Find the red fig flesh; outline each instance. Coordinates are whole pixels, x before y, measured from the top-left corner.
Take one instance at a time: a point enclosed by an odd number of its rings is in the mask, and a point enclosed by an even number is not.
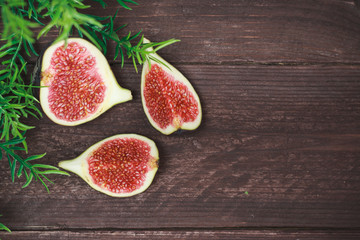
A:
[[[113,74],[107,61],[100,51],[94,45],[83,39],[75,38],[68,39],[66,48],[64,40],[49,47],[45,52],[42,59],[41,76],[41,82],[40,97],[41,106],[48,117],[55,122],[62,125],[75,126],[91,120],[95,118],[116,104],[127,101],[132,99],[131,92],[119,86]]]
[[[67,170],[74,172],[84,179],[90,186],[99,191],[111,196],[118,197],[127,197],[135,195],[144,191],[149,187],[153,179],[158,168],[158,151],[154,142],[146,137],[134,134],[121,134],[105,139],[95,144],[78,157],[74,159],[60,162],[59,166]]]
[[[145,62],[143,67],[141,88],[143,108],[151,124],[162,133],[168,135],[179,129],[192,130],[196,129],[201,124],[202,112],[199,97],[189,81],[175,68],[156,53],[152,53],[150,62]],[[143,41],[148,43],[148,40]]]

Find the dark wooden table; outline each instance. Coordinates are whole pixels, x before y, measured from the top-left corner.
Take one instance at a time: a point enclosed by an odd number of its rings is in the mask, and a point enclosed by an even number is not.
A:
[[[160,155],[160,167],[152,185],[145,193],[129,198],[112,198],[93,190],[77,176],[51,176],[56,184],[50,186],[50,194],[37,182],[22,190],[23,179],[11,182],[9,168],[5,158],[0,166],[0,221],[12,229],[12,234],[0,232],[1,239],[252,239],[360,239],[360,12],[355,2],[350,0],[197,0],[138,0],[139,6],[133,7],[133,11],[121,10],[115,24],[130,24],[124,32],[141,30],[152,42],[176,38],[182,41],[158,52],[187,76],[200,96],[203,108],[203,123],[196,131],[164,136],[151,127],[142,109],[140,93],[140,76],[128,61],[122,70],[119,61],[112,61],[112,52],[107,55],[119,83],[133,92],[134,100],[116,106],[95,120],[77,127],[67,127],[56,125],[47,118],[27,120],[37,128],[28,132],[27,138],[31,154],[48,153],[40,162],[55,165],[61,160],[74,158],[98,140],[120,133],[137,133],[153,139],[158,144]],[[104,9],[92,2],[97,7],[87,11],[103,16],[112,15],[116,7]],[[56,37],[56,31],[52,31],[35,46],[39,51]],[[31,66],[36,59],[30,59]]]

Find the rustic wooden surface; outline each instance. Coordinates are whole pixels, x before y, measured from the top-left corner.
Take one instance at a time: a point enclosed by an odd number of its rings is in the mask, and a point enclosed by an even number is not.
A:
[[[30,118],[27,122],[36,126],[27,136],[31,154],[48,153],[41,162],[56,165],[61,160],[74,158],[91,145],[102,139],[116,134],[134,132],[151,138],[158,144],[160,155],[160,167],[153,183],[147,191],[134,197],[122,199],[109,197],[93,190],[77,176],[51,176],[56,184],[50,186],[50,194],[37,182],[22,190],[22,180],[11,183],[9,168],[4,158],[0,167],[0,220],[14,231],[10,234],[1,231],[1,239],[360,239],[360,12],[355,0],[312,0],[296,1],[274,0],[201,0],[197,1],[175,0],[139,0],[133,11],[120,10],[117,24],[130,23],[126,31],[143,30],[144,35],[155,42],[177,37],[181,42],[161,50],[160,54],[188,77],[201,98],[203,109],[203,123],[196,131],[164,136],[151,127],[142,109],[140,95],[140,74],[136,74],[129,61],[122,70],[118,60],[112,61],[113,52],[107,55],[119,83],[133,92],[134,100],[114,107],[95,120],[77,127],[58,126],[45,117],[40,121]],[[102,9],[94,3],[95,8],[87,11],[102,16],[113,15],[115,8]],[[39,51],[54,39],[56,31],[52,31],[35,46]]]

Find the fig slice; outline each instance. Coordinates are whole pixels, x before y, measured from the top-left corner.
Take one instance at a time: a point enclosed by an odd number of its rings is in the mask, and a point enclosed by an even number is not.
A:
[[[135,134],[120,134],[105,139],[93,145],[76,158],[71,160],[60,161],[59,166],[64,169],[72,172],[78,175],[90,185],[94,189],[113,197],[129,197],[140,193],[144,191],[150,186],[158,168],[159,157],[157,147],[153,141],[143,136]]]
[[[43,110],[48,117],[57,124],[69,126],[75,126],[89,121],[94,119],[116,104],[132,100],[131,91],[120,87],[104,55],[91,43],[81,38],[69,38],[66,45],[64,41],[61,41],[52,45],[44,52],[41,62],[41,75],[40,85],[43,86],[40,90],[40,102]]]
[[[202,117],[202,112],[199,98],[191,83],[174,67],[157,54],[155,52],[150,54],[150,60],[143,63],[143,66],[141,80],[141,86],[142,104],[146,115],[152,126],[163,134],[168,135],[180,129],[189,130],[194,130],[200,125]],[[153,51],[152,47],[147,49],[149,52]],[[149,43],[149,40],[144,39],[144,43]]]

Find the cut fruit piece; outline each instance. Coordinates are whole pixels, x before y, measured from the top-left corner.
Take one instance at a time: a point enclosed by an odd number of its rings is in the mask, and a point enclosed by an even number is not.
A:
[[[132,96],[130,91],[119,86],[109,65],[106,59],[103,55],[96,47],[86,40],[79,38],[68,38],[66,49],[64,45],[65,41],[61,41],[50,46],[44,53],[42,58],[40,86],[44,86],[40,89],[40,102],[44,112],[53,121],[61,125],[72,126],[78,125],[94,119],[114,105],[131,100]]]
[[[62,168],[77,174],[89,184],[94,189],[111,196],[116,197],[129,197],[140,193],[146,190],[150,185],[155,175],[158,168],[159,157],[157,148],[154,142],[146,137],[135,134],[122,134],[107,138],[93,145],[78,157],[72,160],[61,161],[58,165]]]
[[[202,112],[199,97],[189,81],[175,68],[156,53],[152,53],[150,56],[150,64],[147,60],[143,65],[141,81],[141,86],[142,104],[147,117],[154,128],[155,128],[162,133],[167,135],[172,133],[179,129],[190,130],[194,130],[200,125],[202,117]],[[144,43],[148,43],[148,39],[144,39]],[[148,51],[152,51],[153,49],[149,47]]]

